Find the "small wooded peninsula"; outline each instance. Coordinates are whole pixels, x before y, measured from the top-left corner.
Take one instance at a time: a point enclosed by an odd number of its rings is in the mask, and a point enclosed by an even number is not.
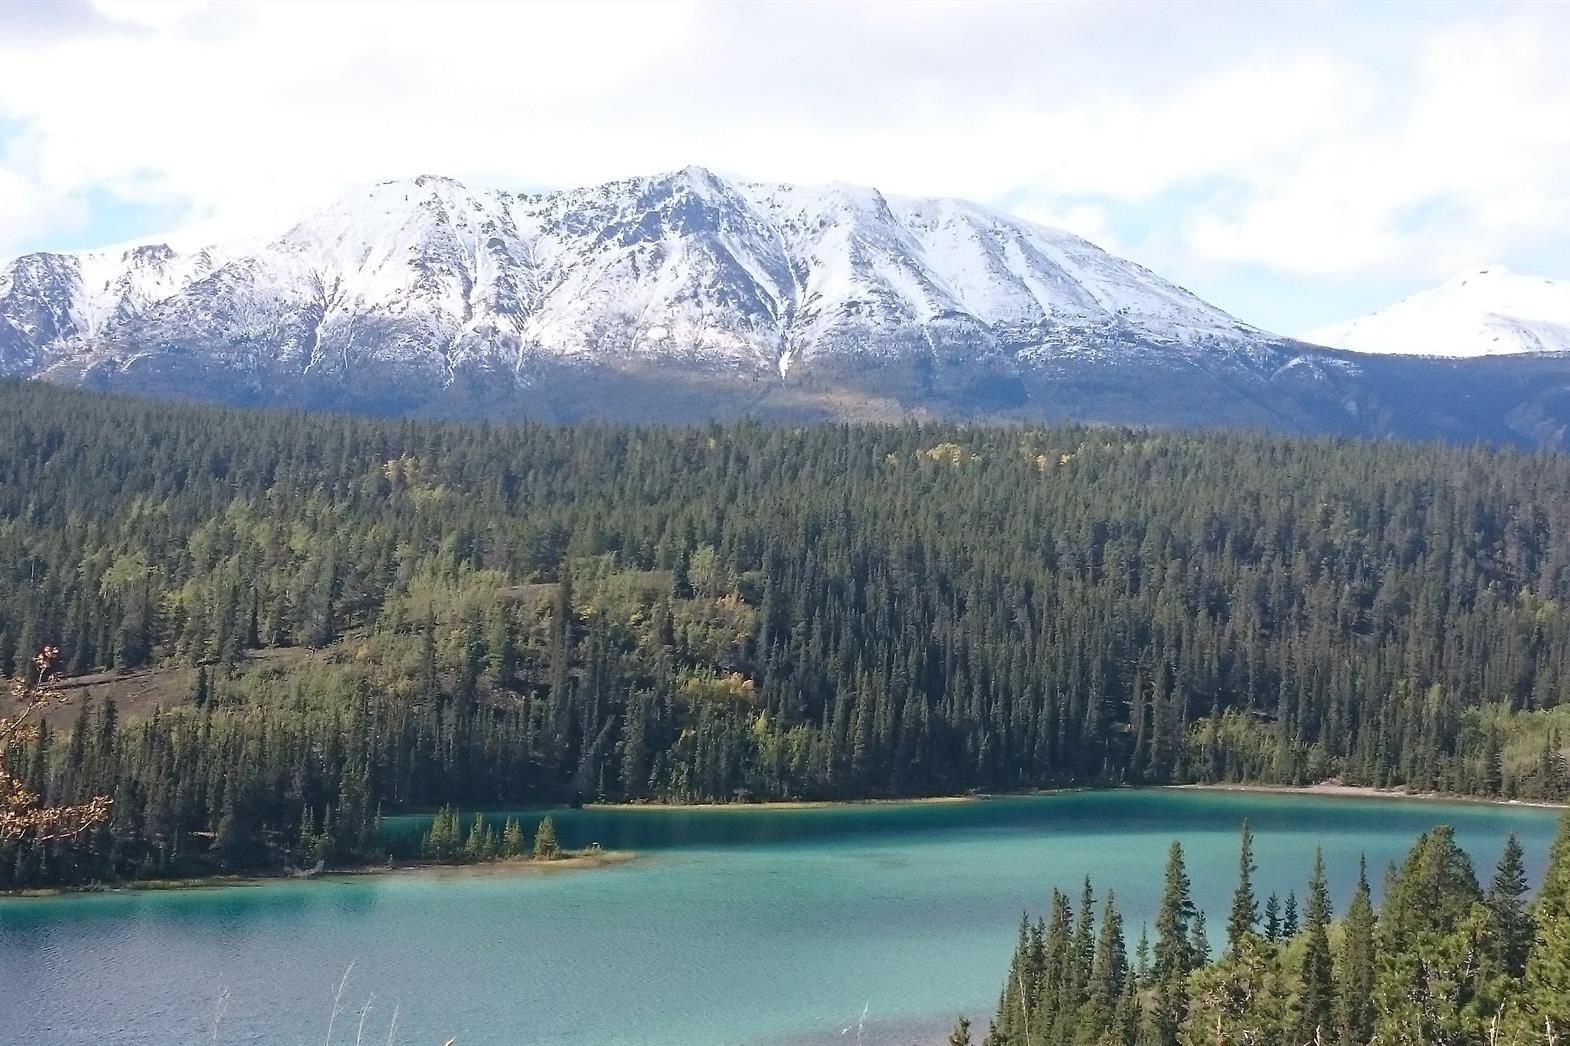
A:
[[[948,424],[506,427],[235,410],[137,400],[0,382],[0,673],[24,679],[37,649],[59,649],[42,726],[7,745],[6,770],[49,805],[110,799],[107,816],[79,836],[0,843],[0,884],[18,886],[379,862],[378,816],[447,805],[470,812],[585,802],[872,798],[1136,783],[1324,781],[1503,798],[1562,800],[1570,786],[1563,741],[1570,724],[1570,456],[1559,452],[1093,427],[971,427]]]

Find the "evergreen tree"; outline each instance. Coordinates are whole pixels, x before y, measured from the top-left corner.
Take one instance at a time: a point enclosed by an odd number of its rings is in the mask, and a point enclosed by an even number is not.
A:
[[[1524,860],[1524,852],[1515,834],[1511,832],[1490,885],[1486,903],[1493,916],[1494,931],[1502,945],[1505,965],[1512,976],[1520,976],[1524,971],[1533,933],[1525,899],[1528,888]]]
[[[467,860],[474,861],[484,860],[495,855],[493,842],[483,814],[476,814],[472,821],[464,847],[464,855]]]
[[[1366,861],[1360,860],[1358,885],[1349,906],[1343,932],[1337,977],[1337,1005],[1340,1043],[1344,1046],[1359,1046],[1368,1042],[1372,1032],[1375,938],[1376,921],[1366,871]]]
[[[1252,852],[1252,835],[1248,822],[1244,821],[1241,828],[1238,882],[1234,893],[1227,924],[1227,942],[1230,950],[1235,950],[1245,934],[1252,933],[1259,916],[1257,903],[1253,892],[1252,875],[1256,869]]]
[[[1197,913],[1191,899],[1191,885],[1186,872],[1181,844],[1175,840],[1169,849],[1161,898],[1158,906],[1152,975],[1156,991],[1155,1033],[1160,1043],[1169,1045],[1176,1042],[1178,1029],[1186,1011],[1185,981],[1195,964],[1195,951],[1192,930]]]
[[[535,860],[555,860],[563,855],[559,844],[553,819],[547,815],[541,821],[535,833],[532,851]]]
[[[1083,999],[1073,1007],[1063,986],[1084,938],[1062,892],[1054,891],[1052,917],[1040,922],[1023,921],[989,1044],[1059,1046],[1325,1046],[1543,1046],[1558,1042],[1566,986],[1556,980],[1570,959],[1555,933],[1569,923],[1562,910],[1570,893],[1570,821],[1567,815],[1537,906],[1544,909],[1524,979],[1504,967],[1493,911],[1483,900],[1467,859],[1446,826],[1425,833],[1388,878],[1386,907],[1376,918],[1364,864],[1360,863],[1357,886],[1332,956],[1331,904],[1322,852],[1316,855],[1305,901],[1302,933],[1286,948],[1245,931],[1221,959],[1203,963],[1193,952],[1203,919],[1186,901],[1187,885],[1179,847],[1170,852],[1158,926],[1157,959],[1147,978],[1124,976],[1117,990],[1122,924],[1109,894]],[[1177,977],[1185,952],[1190,966]]]
[[[1265,936],[1268,941],[1275,942],[1280,940],[1282,936],[1281,906],[1276,894],[1272,892],[1267,899],[1264,910],[1264,924]]]
[[[1236,1044],[1279,1046],[1298,1046],[1282,1034],[1289,1001],[1274,947],[1249,933],[1220,961],[1195,972],[1189,981],[1190,1008],[1178,1037],[1183,1046],[1232,1046]]]
[[[1504,972],[1497,941],[1492,938],[1492,917],[1485,905],[1469,857],[1456,845],[1449,826],[1440,826],[1421,836],[1399,870],[1392,875],[1378,925],[1374,1034],[1378,1041],[1406,1043],[1479,1042],[1501,1010]]]
[[[522,856],[524,844],[522,827],[518,819],[510,816],[505,823],[501,843],[501,852],[504,857],[514,858]]]
[[[1207,929],[1206,916],[1204,910],[1196,910],[1192,933],[1193,949],[1193,962],[1196,967],[1201,967],[1209,963],[1211,958],[1211,952]]]
[[[1333,1025],[1333,1010],[1335,998],[1332,957],[1328,931],[1331,917],[1331,904],[1326,880],[1322,849],[1316,851],[1306,906],[1305,939],[1299,967],[1299,1040],[1306,1042],[1328,1042]]]
[[[221,868],[232,869],[243,867],[246,847],[243,827],[240,820],[239,805],[235,795],[236,789],[232,782],[227,782],[224,787],[219,816],[213,836],[212,853]]]
[[[1497,727],[1491,723],[1486,733],[1483,753],[1482,790],[1484,795],[1495,796],[1501,794],[1503,782],[1502,759]]]
[[[1103,906],[1102,917],[1089,979],[1087,997],[1082,1025],[1100,1032],[1113,1026],[1119,1001],[1128,975],[1126,943],[1124,939],[1122,917],[1116,906],[1114,894],[1109,890]]]
[[[461,851],[460,836],[461,820],[457,810],[444,805],[434,816],[430,827],[423,838],[421,852],[426,858],[439,862],[455,860]]]
[[[1524,985],[1525,1007],[1530,1016],[1532,1034],[1542,1034],[1544,1042],[1570,1042],[1570,814],[1565,814],[1551,849],[1543,879],[1531,908],[1534,936],[1525,971]]]

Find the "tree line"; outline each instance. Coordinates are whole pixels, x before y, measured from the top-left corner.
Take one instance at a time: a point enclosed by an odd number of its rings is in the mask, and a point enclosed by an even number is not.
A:
[[[1087,427],[968,427],[943,424],[504,427],[224,409],[123,399],[36,385],[0,382],[0,673],[24,672],[33,650],[57,646],[65,680],[100,671],[126,686],[7,746],[4,765],[50,805],[113,799],[103,823],[76,839],[5,844],[0,875],[13,884],[282,866],[315,853],[332,862],[376,858],[378,812],[616,799],[687,800],[893,796],[1074,784],[1322,780],[1537,799],[1563,799],[1570,656],[1570,457],[1560,452]],[[193,670],[195,683],[125,713],[137,696]]]
[[[1022,925],[996,1013],[983,1039],[987,1046],[1330,1046],[1552,1046],[1570,1038],[1570,818],[1565,818],[1535,898],[1528,902],[1522,849],[1512,835],[1486,890],[1447,826],[1421,836],[1404,861],[1385,873],[1382,903],[1375,909],[1365,868],[1359,868],[1356,891],[1343,918],[1334,921],[1323,858],[1316,859],[1307,886],[1301,926],[1288,930],[1263,923],[1253,884],[1252,841],[1246,824],[1242,831],[1239,878],[1221,941],[1213,948],[1203,914],[1193,905],[1181,844],[1172,843],[1152,940],[1142,931],[1131,960],[1124,923],[1112,893],[1098,903],[1088,879],[1077,903],[1055,890],[1048,915]],[[966,1046],[974,1040],[968,1020],[960,1020],[949,1040],[953,1046]]]

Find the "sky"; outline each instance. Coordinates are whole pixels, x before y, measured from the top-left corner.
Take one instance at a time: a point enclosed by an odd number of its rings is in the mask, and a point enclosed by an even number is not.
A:
[[[1160,273],[1250,322],[1287,335],[1360,314],[1467,269],[1495,263],[1547,277],[1570,277],[1570,3],[1225,3],[826,2],[446,3],[151,0],[0,0],[0,257],[172,237],[181,244],[274,233],[330,200],[373,182],[431,172],[513,192],[568,187],[701,164],[728,178],[869,184],[891,194],[960,196],[1075,232]]]

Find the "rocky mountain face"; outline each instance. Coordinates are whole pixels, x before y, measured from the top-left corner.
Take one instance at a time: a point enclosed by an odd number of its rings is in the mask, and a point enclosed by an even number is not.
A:
[[[1305,341],[1361,352],[1433,355],[1458,358],[1529,353],[1570,352],[1570,282],[1516,273],[1500,265],[1461,273],[1436,288],[1420,292],[1375,313],[1307,333]]]
[[[0,374],[230,402],[466,416],[681,420],[742,414],[797,419],[931,415],[1270,426],[1301,430],[1557,440],[1570,418],[1537,379],[1496,378],[1483,408],[1413,403],[1412,389],[1459,381],[1429,362],[1390,378],[1387,363],[1315,348],[1250,327],[1145,269],[1078,238],[958,200],[889,198],[871,188],[735,183],[694,169],[533,196],[477,190],[438,176],[386,183],[328,206],[261,248],[218,247],[186,255],[156,244],[121,251],[26,255],[0,267]]]

